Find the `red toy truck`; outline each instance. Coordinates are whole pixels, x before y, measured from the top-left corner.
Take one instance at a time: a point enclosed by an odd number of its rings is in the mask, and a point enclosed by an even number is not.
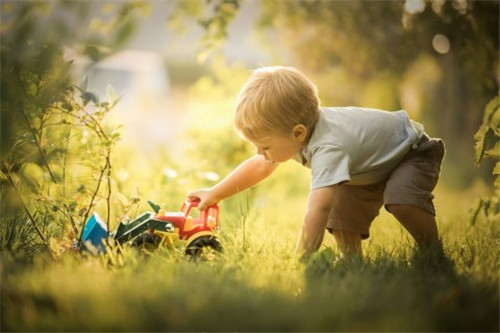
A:
[[[114,232],[109,236],[121,244],[132,240],[132,245],[151,249],[163,245],[175,248],[185,246],[187,255],[199,256],[207,252],[222,252],[222,246],[219,240],[219,206],[215,204],[202,211],[198,209],[198,201],[185,201],[178,212],[166,212],[154,203],[149,202],[154,211],[144,213],[134,220],[122,222]],[[101,229],[106,226],[102,223],[88,223],[94,221],[90,219],[85,228],[89,230],[84,232],[84,244],[87,240],[97,247],[102,246],[103,235],[107,234]]]

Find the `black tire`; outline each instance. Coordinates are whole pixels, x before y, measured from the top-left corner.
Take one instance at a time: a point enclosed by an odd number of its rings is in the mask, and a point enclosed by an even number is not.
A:
[[[142,250],[151,251],[155,250],[159,246],[161,242],[161,238],[158,236],[152,233],[144,233],[135,238],[135,239],[132,244],[132,246],[139,248]]]
[[[222,253],[223,249],[221,244],[218,238],[213,236],[201,236],[193,241],[189,244],[186,250],[186,254],[191,256],[194,258],[202,258],[209,259],[215,255]]]

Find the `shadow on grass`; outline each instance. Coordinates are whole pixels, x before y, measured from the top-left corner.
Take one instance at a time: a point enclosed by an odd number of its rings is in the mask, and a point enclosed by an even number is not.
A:
[[[315,319],[315,323],[332,323],[337,330],[350,331],[499,331],[499,320],[498,285],[476,281],[466,276],[461,276],[456,273],[454,262],[439,249],[416,251],[406,256],[402,250],[400,257],[393,254],[378,254],[376,258],[363,259],[358,256],[340,258],[339,254],[328,248],[314,255],[306,265],[305,271],[307,296],[305,302],[318,308],[324,307],[330,309]],[[313,329],[326,329],[324,326]]]
[[[389,254],[379,251],[364,260],[358,257],[340,259],[335,251],[328,248],[317,253],[305,264],[299,264],[291,259],[258,257],[236,255],[224,257],[212,262],[191,262],[180,255],[161,253],[145,256],[135,251],[126,251],[122,265],[111,266],[101,258],[93,258],[55,262],[37,262],[31,267],[17,268],[15,261],[2,261],[1,308],[1,331],[129,331],[251,331],[255,332],[320,331],[498,331],[498,285],[455,272],[455,262],[431,253]],[[299,278],[303,282],[296,293],[280,284]]]

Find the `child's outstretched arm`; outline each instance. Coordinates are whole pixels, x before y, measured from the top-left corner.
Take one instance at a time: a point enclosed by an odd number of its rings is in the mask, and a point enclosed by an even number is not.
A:
[[[186,197],[190,200],[200,200],[198,207],[202,210],[215,203],[232,196],[257,184],[269,176],[277,167],[279,163],[271,163],[265,160],[264,156],[260,155],[256,155],[243,162],[226,177],[214,186],[212,188],[195,190],[188,193]]]
[[[306,256],[318,250],[323,240],[325,228],[327,223],[328,217],[330,213],[336,189],[336,185],[333,186],[325,187],[312,190],[309,195],[306,214],[304,220],[303,230],[298,242],[296,252],[300,255]]]

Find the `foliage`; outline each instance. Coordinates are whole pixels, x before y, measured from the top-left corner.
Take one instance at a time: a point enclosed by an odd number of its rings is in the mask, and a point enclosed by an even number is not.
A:
[[[82,226],[92,210],[102,201],[106,202],[107,222],[111,219],[112,167],[112,150],[120,136],[119,128],[107,128],[103,120],[119,100],[110,87],[107,101],[101,101],[100,97],[88,89],[85,82],[79,87],[72,84],[70,74],[74,59],[66,59],[65,49],[76,45],[91,58],[103,58],[95,53],[89,55],[88,50],[107,41],[98,38],[102,31],[82,36],[77,25],[73,26],[66,21],[69,17],[78,22],[85,19],[85,14],[89,7],[88,3],[63,3],[59,6],[43,2],[6,2],[2,4],[1,90],[2,142],[0,171],[2,191],[1,218],[3,232],[0,241],[0,249],[15,251],[21,246],[38,248],[40,243],[48,249],[57,248],[51,238],[69,239],[64,246],[71,248],[73,240],[81,241]],[[133,30],[132,10],[139,5],[133,3],[125,3],[109,23],[111,27],[106,31],[111,33],[109,53],[121,45]],[[49,17],[53,19],[50,24],[44,24]],[[36,235],[36,240],[30,232]]]
[[[90,34],[86,37],[87,39],[82,46],[82,54],[88,56],[92,61],[96,62],[105,58],[124,45],[128,41],[135,31],[137,27],[137,19],[139,15],[146,16],[149,12],[149,6],[146,2],[140,1],[127,1],[118,5],[111,3],[105,4],[102,8],[102,17],[97,16],[93,18],[89,25]]]
[[[115,130],[104,129],[103,118],[113,107],[117,100],[101,102],[97,96],[83,88],[79,88],[80,94],[76,94],[74,88],[68,86],[56,101],[51,101],[41,107],[30,103],[41,98],[45,91],[40,88],[49,85],[51,80],[44,75],[37,75],[38,80],[34,82],[29,72],[26,77],[19,75],[19,84],[23,86],[35,85],[36,89],[31,98],[27,98],[23,106],[17,109],[26,126],[26,132],[22,132],[12,146],[11,151],[2,158],[2,178],[7,182],[17,195],[18,203],[27,215],[43,243],[47,244],[47,236],[64,233],[69,229],[80,243],[83,224],[99,199],[105,199],[107,203],[107,220],[109,224],[110,212],[109,204],[111,193],[111,151],[121,135]],[[80,177],[77,170],[83,167],[88,168],[87,175],[95,175],[94,179],[84,182],[77,187],[73,187]],[[88,156],[83,160],[74,152],[84,151]],[[43,163],[38,164],[31,161],[36,154]],[[106,194],[100,189],[104,181],[107,185]],[[42,223],[49,229],[42,233]],[[7,209],[15,211],[15,207],[2,207]],[[69,145],[74,149],[78,146],[77,150],[68,150]]]
[[[193,19],[199,27],[203,28],[204,33],[201,40],[201,46],[199,50],[198,57],[199,62],[205,62],[211,54],[222,46],[228,34],[228,28],[238,12],[240,0],[209,0],[205,2],[185,0],[176,1],[176,9],[173,14],[169,16],[168,21],[171,28],[178,32],[187,30],[186,18],[189,18],[189,24]]]
[[[484,111],[483,120],[481,125],[474,137],[476,143],[475,148],[475,161],[476,165],[479,165],[484,157],[496,159],[500,158],[500,96],[497,96],[489,102]],[[497,162],[493,171],[493,174],[500,175],[500,162]],[[497,176],[495,182],[495,187],[500,189],[500,176]]]
[[[23,259],[24,258],[32,258],[34,254],[43,250],[44,245],[40,243],[37,233],[33,230],[34,226],[29,220],[24,222],[25,216],[23,213],[18,215],[11,215],[7,216],[2,219],[2,228],[0,228],[0,240],[1,238],[0,250],[12,253],[17,258]]]
[[[482,123],[474,137],[475,141],[475,162],[478,166],[484,157],[491,158],[496,161],[492,172],[494,176],[494,186],[496,189],[496,194],[488,198],[482,197],[477,199],[472,212],[471,223],[474,224],[478,216],[481,211],[492,220],[500,218],[500,96],[497,96],[488,103],[484,111],[483,119]]]

